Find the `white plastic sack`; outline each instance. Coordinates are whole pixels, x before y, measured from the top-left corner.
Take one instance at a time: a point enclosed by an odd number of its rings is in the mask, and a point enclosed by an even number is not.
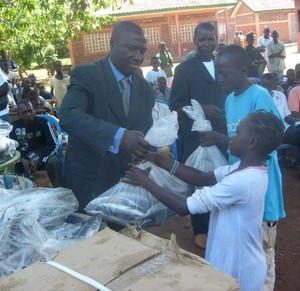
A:
[[[164,223],[172,216],[176,214],[160,202],[150,193],[141,187],[122,182],[120,182],[90,202],[85,209],[89,215],[101,214],[105,220],[117,223],[123,225],[132,224],[145,227],[152,225],[159,225]],[[147,133],[145,138],[151,145],[159,147],[168,145],[173,143],[177,137],[178,125],[176,112],[172,112],[172,114],[158,120]],[[166,171],[149,162],[141,163],[136,167],[144,169],[151,167],[150,178],[155,182],[165,189],[187,197],[190,192],[190,187],[185,183]]]
[[[1,119],[0,120],[0,135],[1,137],[5,137],[8,136],[11,131],[12,131],[13,127],[10,123]]]
[[[12,125],[5,121],[0,119],[0,164],[5,162],[11,159],[15,154],[16,149],[19,145],[18,142],[8,138],[7,137],[11,131],[13,127]]]
[[[46,261],[50,260],[60,251],[84,238],[89,237],[98,232],[102,222],[102,216],[87,217],[84,219],[74,213],[78,208],[78,203],[72,191],[64,188],[34,188],[21,191],[15,190],[0,190],[0,277],[6,276],[32,264],[39,261]]]
[[[78,202],[75,196],[71,190],[64,188],[33,188],[31,189],[26,189],[21,191],[17,190],[4,190],[0,189],[0,220],[7,220],[20,211],[25,210],[37,217],[40,224],[44,227],[52,227],[64,222],[67,217],[78,209]]]
[[[223,166],[227,164],[227,162],[224,156],[220,151],[217,146],[213,146],[205,147],[199,146],[188,158],[185,163],[185,165],[193,167],[201,171],[207,172],[212,171],[219,166]],[[192,106],[187,106],[183,107],[183,111],[191,118],[195,121],[194,122],[191,130],[200,132],[207,131],[211,131],[212,129],[210,121],[206,119],[204,112],[200,104],[196,100],[192,99],[191,102]]]
[[[19,145],[18,142],[8,138],[1,136],[0,137],[0,164],[5,162],[9,160],[14,157],[16,150],[16,149],[18,146]]]
[[[178,127],[177,113],[178,112],[174,111],[172,113],[161,118],[155,123],[152,126],[148,131],[145,137],[146,141],[153,146],[158,147],[167,146],[173,144],[174,141],[178,138],[177,134],[179,125]]]
[[[153,225],[160,225],[166,222],[171,217],[176,214],[156,199],[152,194],[141,187],[130,184],[128,183],[120,182],[90,202],[85,209],[89,215],[101,214],[104,220],[114,222],[125,226],[129,224],[137,225],[141,227],[147,227]],[[166,171],[162,169],[150,162],[146,162],[136,166],[143,170],[151,166],[151,169],[149,176],[152,180],[165,189],[176,193],[185,197],[189,196],[190,190],[189,186],[174,176],[172,176]]]

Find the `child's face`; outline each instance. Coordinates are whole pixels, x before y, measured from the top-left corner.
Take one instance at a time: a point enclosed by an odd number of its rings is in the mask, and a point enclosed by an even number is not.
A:
[[[226,56],[220,56],[216,58],[216,70],[217,80],[220,85],[225,91],[229,93],[229,92],[236,91],[239,87],[243,79],[246,78],[246,73],[243,68],[238,68],[232,65],[232,60],[230,59]]]
[[[287,79],[292,82],[295,81],[296,74],[294,70],[290,71],[288,71],[287,74]]]
[[[248,145],[251,143],[251,139],[254,137],[250,133],[247,124],[247,118],[246,118],[242,120],[241,120],[238,126],[236,131],[236,135],[232,138],[229,144],[229,149],[231,154],[238,157],[242,158],[248,149]]]
[[[151,64],[153,68],[154,69],[158,69],[159,65],[159,63],[158,59],[153,59],[152,61],[151,59]]]

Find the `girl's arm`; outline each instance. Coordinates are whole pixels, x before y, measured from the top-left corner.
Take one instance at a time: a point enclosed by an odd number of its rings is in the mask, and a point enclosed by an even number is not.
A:
[[[173,175],[174,175],[185,182],[199,187],[213,185],[217,182],[214,175],[214,172],[202,172],[195,168],[183,165],[176,161],[170,159],[160,154],[153,153],[149,153],[142,158],[152,162],[158,166],[168,171]]]

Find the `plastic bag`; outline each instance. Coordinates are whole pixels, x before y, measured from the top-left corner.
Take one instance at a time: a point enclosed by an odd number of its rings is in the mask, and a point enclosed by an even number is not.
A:
[[[1,119],[0,120],[0,164],[5,162],[11,159],[15,154],[16,149],[19,145],[18,142],[8,138],[7,137],[13,128],[13,126],[7,122]]]
[[[141,187],[122,182],[120,182],[90,202],[85,209],[89,215],[99,214],[103,215],[103,219],[123,225],[132,224],[144,227],[152,225],[159,225],[164,223],[172,216],[176,214],[160,202],[150,193]],[[172,114],[158,120],[150,129],[146,134],[145,138],[151,145],[159,147],[173,143],[177,137],[178,125],[176,112],[172,112]],[[149,177],[163,188],[187,197],[190,192],[190,186],[164,170],[149,162],[141,163],[136,167],[144,169],[151,167]]]
[[[188,158],[185,163],[185,165],[190,166],[196,168],[201,171],[207,172],[212,171],[217,167],[226,165],[227,161],[224,156],[220,151],[217,146],[213,146],[205,147],[199,146]],[[192,106],[187,106],[183,107],[183,111],[191,118],[195,121],[194,122],[191,130],[200,132],[203,131],[211,131],[212,129],[210,121],[206,119],[204,112],[200,104],[196,100],[192,99],[191,102]]]
[[[13,273],[35,262],[51,260],[57,253],[65,248],[70,246],[82,239],[89,237],[98,232],[102,225],[102,217],[98,215],[93,217],[83,216],[73,213],[78,207],[78,203],[72,191],[64,188],[35,188],[22,191],[12,190],[0,190],[0,277]]]
[[[15,155],[16,149],[18,146],[19,145],[18,142],[8,138],[1,136],[0,137],[0,163],[3,163],[9,160]]]
[[[5,137],[8,136],[11,131],[12,131],[13,127],[10,123],[1,119],[0,120],[0,135],[1,137]]]
[[[30,189],[26,189],[21,191],[15,190],[7,190],[5,191],[0,189],[0,219],[9,219],[11,215],[23,209],[28,210],[32,215],[36,215],[40,224],[45,227],[52,227],[64,222],[68,215],[74,212],[78,209],[78,202],[71,190],[64,188],[34,188]]]
[[[142,187],[122,182],[120,182],[90,202],[85,209],[89,215],[101,214],[104,220],[110,221],[125,226],[129,224],[133,224],[142,227],[147,227],[153,225],[159,225],[164,223],[171,217],[176,214],[160,202],[149,192],[142,188]],[[190,193],[190,187],[185,183],[176,177],[171,175],[166,171],[149,162],[138,164],[138,168],[145,169],[151,166],[151,170],[149,176],[153,181],[168,191],[176,191],[177,194],[187,197]]]
[[[153,124],[153,125],[148,131],[145,137],[145,140],[151,144],[152,146],[159,147],[170,145],[177,139],[178,126],[177,113],[178,112],[174,111],[172,113],[161,118],[157,120],[157,122]]]

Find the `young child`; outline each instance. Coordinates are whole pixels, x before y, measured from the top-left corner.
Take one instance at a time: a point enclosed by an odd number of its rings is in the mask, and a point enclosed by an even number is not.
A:
[[[167,78],[166,74],[164,70],[160,70],[159,67],[159,60],[157,57],[153,57],[152,56],[151,61],[152,70],[147,72],[145,79],[149,82],[156,85],[159,83],[157,81],[158,77],[163,77]]]
[[[148,176],[150,169],[144,171],[134,167],[128,170],[125,176],[134,183],[141,186],[151,193],[159,200],[174,211],[181,215],[211,212],[206,253],[205,259],[214,266],[238,280],[240,284],[241,290],[263,290],[267,269],[265,255],[262,246],[262,232],[261,225],[263,217],[265,194],[267,190],[268,182],[267,168],[263,163],[267,156],[280,145],[283,135],[283,124],[274,114],[263,111],[259,111],[250,114],[239,123],[236,133],[229,144],[230,153],[242,159],[235,164],[217,168],[212,172],[204,173],[194,168],[188,167],[154,153],[150,153],[143,158],[151,161],[186,182],[198,186],[215,185],[198,189],[187,199],[173,193],[168,192],[153,182]]]
[[[222,50],[216,58],[215,62],[218,82],[226,92],[231,92],[227,97],[225,104],[225,114],[227,125],[228,136],[212,131],[201,133],[200,142],[201,146],[220,145],[228,145],[230,138],[236,133],[236,129],[240,121],[250,113],[261,110],[272,112],[280,119],[282,119],[269,92],[264,88],[256,84],[251,84],[247,77],[247,70],[248,58],[245,50],[238,46],[233,45],[229,45]],[[267,290],[273,290],[275,281],[275,248],[277,221],[285,216],[282,187],[282,180],[280,168],[278,162],[277,151],[274,151],[266,163],[268,166],[268,175],[269,179],[268,188],[265,198],[265,207],[263,219],[263,246],[266,255],[268,268],[268,273],[265,286]],[[235,163],[239,158],[229,154],[229,164]]]

